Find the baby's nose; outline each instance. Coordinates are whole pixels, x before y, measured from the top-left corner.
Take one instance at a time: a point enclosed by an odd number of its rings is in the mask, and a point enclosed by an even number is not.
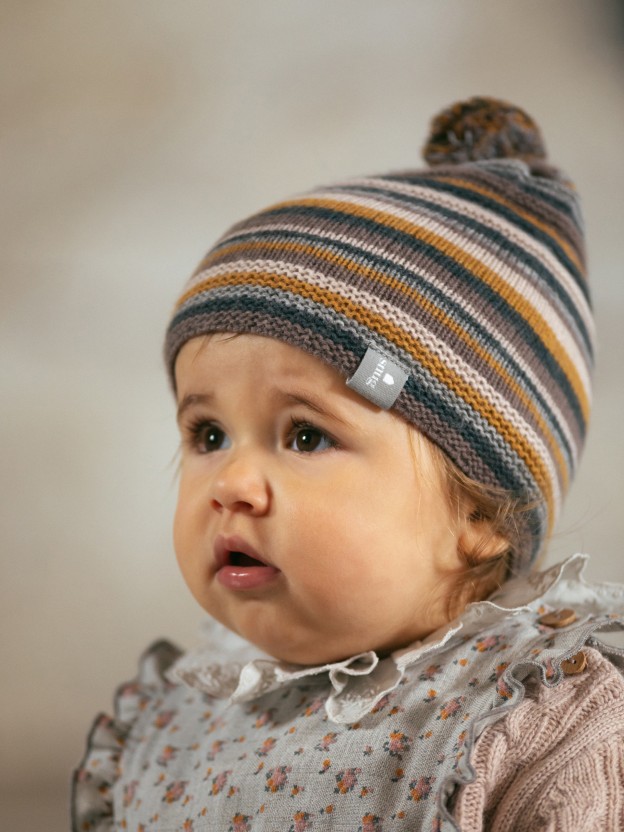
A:
[[[239,457],[228,462],[221,467],[215,477],[212,491],[211,500],[212,507],[218,511],[226,510],[242,512],[254,515],[262,515],[268,510],[270,502],[270,490],[268,481],[264,472],[257,462],[248,457]]]

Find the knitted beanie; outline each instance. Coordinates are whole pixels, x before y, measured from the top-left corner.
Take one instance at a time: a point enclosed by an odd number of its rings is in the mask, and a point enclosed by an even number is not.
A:
[[[195,336],[217,331],[260,334],[292,344],[336,368],[348,385],[380,407],[392,409],[440,447],[464,474],[482,484],[504,489],[512,496],[530,504],[531,543],[511,566],[515,573],[528,569],[554,523],[578,461],[588,423],[593,352],[593,322],[585,271],[582,222],[577,192],[564,174],[547,164],[539,130],[528,114],[504,102],[473,97],[444,111],[433,120],[430,138],[423,152],[429,168],[351,179],[277,204],[232,227],[206,255],[180,297],[168,329],[165,352],[172,381],[176,356],[184,343]]]

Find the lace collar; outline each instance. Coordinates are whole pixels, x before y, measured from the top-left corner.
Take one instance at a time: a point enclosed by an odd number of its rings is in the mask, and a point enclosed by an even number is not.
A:
[[[461,616],[425,639],[382,658],[373,651],[365,652],[341,661],[314,667],[279,662],[215,622],[209,622],[205,639],[200,647],[182,656],[168,671],[167,678],[174,683],[184,683],[213,697],[228,698],[235,703],[248,702],[296,680],[327,675],[332,688],[325,705],[328,717],[334,722],[351,723],[368,713],[381,698],[398,686],[408,666],[426,660],[488,628],[524,613],[534,613],[540,604],[556,606],[562,601],[582,607],[587,614],[604,608],[605,602],[622,602],[622,587],[615,584],[590,585],[585,582],[582,575],[588,556],[574,555],[567,560],[544,571],[508,581],[487,600],[470,604]]]

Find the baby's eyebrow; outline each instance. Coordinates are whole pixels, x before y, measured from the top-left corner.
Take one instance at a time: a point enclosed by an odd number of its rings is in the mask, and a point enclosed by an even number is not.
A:
[[[177,421],[180,422],[181,418],[186,410],[196,405],[201,405],[212,404],[214,401],[214,395],[211,393],[204,393],[200,394],[196,393],[189,393],[182,398],[177,409]]]
[[[274,398],[286,404],[299,404],[304,406],[324,417],[332,419],[342,424],[347,427],[352,428],[352,423],[338,414],[335,410],[327,408],[323,402],[308,393],[292,392],[288,392],[276,389],[273,393]]]

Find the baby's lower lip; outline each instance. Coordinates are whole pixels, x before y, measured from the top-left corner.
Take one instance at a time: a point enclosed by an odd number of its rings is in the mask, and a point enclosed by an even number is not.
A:
[[[255,565],[236,565],[226,564],[217,571],[216,576],[219,581],[225,588],[236,590],[249,590],[261,587],[273,581],[281,571],[275,567],[261,564]]]

